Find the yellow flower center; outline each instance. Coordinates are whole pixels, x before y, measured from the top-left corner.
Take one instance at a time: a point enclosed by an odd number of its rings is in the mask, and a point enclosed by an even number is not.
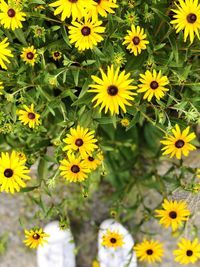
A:
[[[112,85],[108,87],[107,90],[107,91],[110,96],[114,96],[118,94],[118,88],[114,85]]]
[[[34,238],[32,239],[38,240],[40,237],[40,235],[36,233],[32,236]]]
[[[28,59],[32,60],[34,58],[34,54],[32,52],[28,52],[26,56]]]
[[[184,146],[185,142],[184,141],[180,139],[181,140],[177,140],[175,144],[176,148],[182,148]]]
[[[88,26],[84,26],[81,30],[82,35],[86,36],[90,35],[91,31],[91,30]]]
[[[32,120],[35,119],[35,114],[31,112],[29,113],[28,114],[28,118]]]
[[[71,168],[71,170],[73,173],[77,173],[81,171],[80,170],[79,166],[75,165],[74,164]]]
[[[192,24],[196,22],[197,18],[197,16],[193,13],[191,13],[187,15],[187,21]]]
[[[8,16],[11,18],[15,17],[16,13],[14,9],[10,8],[7,12]]]
[[[191,256],[193,255],[193,251],[191,250],[187,250],[186,253],[186,255],[190,257]]]
[[[132,40],[134,44],[134,45],[138,45],[140,42],[140,38],[136,36],[132,39]]]
[[[75,145],[79,147],[81,147],[83,144],[83,140],[80,138],[79,138],[75,141]]]
[[[153,254],[153,250],[151,249],[147,249],[149,250],[146,250],[147,255],[152,255]]]
[[[151,89],[155,90],[155,89],[159,88],[157,87],[159,86],[157,81],[152,81],[150,84]]]
[[[113,245],[114,244],[117,242],[116,238],[111,238],[110,241]]]
[[[4,176],[7,178],[11,178],[13,175],[13,170],[11,169],[6,169],[4,172]]]
[[[172,219],[176,219],[177,217],[177,213],[174,211],[172,211],[169,213],[169,217]]]

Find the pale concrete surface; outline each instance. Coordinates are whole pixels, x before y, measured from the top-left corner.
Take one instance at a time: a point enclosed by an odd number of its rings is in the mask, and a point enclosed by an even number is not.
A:
[[[26,212],[25,202],[23,194],[17,194],[13,195],[1,193],[0,198],[1,207],[0,210],[0,219],[1,221],[0,234],[7,232],[9,235],[8,248],[5,254],[0,257],[0,267],[36,267],[35,250],[26,249],[22,242],[24,238],[23,229],[23,225],[21,226],[19,221],[19,217],[23,217]],[[97,228],[100,223],[109,216],[109,212],[108,205],[101,201],[102,197],[101,192],[98,192],[92,199],[90,205],[88,206],[91,217],[81,222],[72,222],[72,229],[74,233],[78,252],[77,261],[77,267],[90,267],[92,261],[95,257],[97,252]],[[166,230],[160,226],[156,220],[151,220],[144,223],[142,230],[152,233],[154,239],[158,239],[165,244],[165,255],[161,264],[153,264],[152,267],[178,267],[182,266],[174,262],[174,258],[172,252],[176,247],[177,237],[172,237],[170,230]],[[198,229],[200,224],[200,216],[199,212],[200,202],[200,194],[195,194],[179,189],[174,192],[172,197],[175,199],[186,199],[191,210],[195,215],[192,219]],[[153,209],[162,199],[159,193],[149,189],[145,202],[146,205]],[[200,163],[200,156],[199,152],[193,152],[190,157],[185,160],[185,164],[186,164],[194,168],[198,167]],[[184,237],[192,238],[191,234],[192,230],[190,221],[183,234]],[[160,174],[164,174],[165,170],[169,167],[169,162],[167,161],[163,164],[163,168],[159,170]],[[136,236],[142,240],[144,234],[140,233]],[[191,265],[194,267],[200,267],[200,261],[199,263]],[[139,210],[135,217],[135,222],[139,216]],[[137,265],[140,267],[145,267],[144,263]],[[31,218],[31,214],[26,214],[28,218]]]

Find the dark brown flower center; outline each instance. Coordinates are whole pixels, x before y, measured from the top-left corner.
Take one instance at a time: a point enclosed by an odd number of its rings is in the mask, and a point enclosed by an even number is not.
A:
[[[91,31],[91,30],[88,26],[84,26],[81,31],[81,33],[85,36],[86,36],[90,35]]]
[[[54,56],[57,57],[61,56],[59,55],[61,54],[57,51],[58,52],[54,52]]]
[[[114,244],[115,243],[117,242],[116,238],[112,238],[111,237],[110,242]]]
[[[75,3],[79,0],[67,0],[72,3]]]
[[[169,217],[172,219],[176,219],[177,217],[177,213],[174,211],[172,211],[169,213]]]
[[[153,254],[153,250],[151,249],[147,249],[149,250],[146,250],[147,255],[152,255]]]
[[[15,10],[11,8],[7,11],[7,15],[12,18],[15,17],[16,12],[15,11]]]
[[[157,81],[152,81],[150,84],[151,89],[155,90],[155,89],[159,88],[157,87],[159,86]]]
[[[31,112],[29,113],[28,114],[28,118],[31,119],[35,119],[35,114]]]
[[[197,16],[193,13],[191,13],[187,15],[187,21],[192,24],[196,22],[197,18]]]
[[[136,36],[132,39],[132,40],[134,44],[134,45],[138,45],[140,42],[140,38]]]
[[[176,148],[182,148],[184,146],[185,142],[184,141],[180,139],[181,140],[177,140],[175,144]]]
[[[186,255],[190,257],[191,256],[193,255],[193,251],[191,250],[187,250],[186,253]]]
[[[34,58],[34,54],[32,52],[28,52],[27,54],[27,58],[31,60],[32,59]]]
[[[11,178],[13,175],[13,170],[8,168],[8,170],[7,168],[4,172],[4,176],[7,178]]]
[[[101,3],[101,0],[93,0],[99,4]]]
[[[79,166],[75,165],[74,164],[71,168],[71,170],[73,173],[77,173],[81,171],[80,170]]]
[[[40,237],[40,235],[36,233],[32,236],[34,238],[32,239],[38,240]]]
[[[114,85],[112,85],[108,87],[107,90],[107,91],[110,96],[114,96],[118,94],[118,88]]]
[[[94,158],[90,156],[88,158],[89,161],[94,161]]]
[[[78,138],[77,140],[76,138],[75,145],[79,147],[83,145],[83,140],[80,138]]]

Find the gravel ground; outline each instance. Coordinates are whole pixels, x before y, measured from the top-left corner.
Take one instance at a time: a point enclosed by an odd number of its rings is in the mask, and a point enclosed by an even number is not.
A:
[[[19,217],[24,215],[25,211],[24,196],[23,194],[15,194],[14,196],[2,193],[0,198],[1,204],[0,214],[1,222],[0,235],[6,232],[9,236],[8,247],[5,253],[0,258],[0,267],[36,267],[35,251],[29,250],[25,248],[22,242],[24,237],[23,232],[23,228],[20,224]],[[97,193],[93,198],[93,202],[90,206],[90,212],[91,216],[90,220],[82,222],[72,222],[72,230],[74,234],[78,250],[77,263],[77,267],[90,267],[92,261],[95,257],[97,252],[96,244],[97,236],[95,224],[96,225],[100,224],[102,220],[106,219],[108,213],[108,205],[106,205],[100,201],[101,197],[101,193]],[[154,237],[165,243],[165,255],[162,264],[154,265],[153,267],[159,266],[160,267],[180,267],[181,265],[174,263],[173,257],[171,252],[176,246],[175,237],[171,237],[170,230],[163,230],[156,220],[146,222],[143,226],[143,231],[147,230],[153,233],[157,233]],[[200,194],[195,195],[185,191],[177,190],[174,194],[174,198],[187,200],[192,210],[195,211],[195,222],[198,228],[200,224],[200,215],[198,209],[200,202]],[[154,209],[154,201],[151,199],[156,199],[157,204],[160,200],[161,196],[153,190],[149,190],[145,201],[148,206]],[[197,152],[193,152],[190,158],[186,159],[185,164],[194,167],[199,166],[200,158],[200,154]],[[187,237],[191,227],[189,223],[183,235]],[[160,173],[164,173],[169,163],[165,163],[163,167],[160,169]],[[194,267],[199,267],[199,263],[191,265]],[[137,238],[142,239],[142,237],[137,235]],[[136,214],[136,220],[139,215],[140,214]],[[35,169],[32,170],[33,174],[35,173]],[[146,265],[139,265],[143,267]],[[86,244],[92,244],[90,245],[84,245]]]

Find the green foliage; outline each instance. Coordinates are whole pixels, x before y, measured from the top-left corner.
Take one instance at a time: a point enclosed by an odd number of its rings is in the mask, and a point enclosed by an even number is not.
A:
[[[190,125],[194,131],[199,123],[200,107],[200,78],[199,74],[200,58],[199,42],[196,38],[192,46],[183,42],[183,34],[176,34],[170,22],[170,10],[173,6],[172,1],[162,0],[154,0],[119,1],[119,7],[114,14],[102,19],[106,29],[103,42],[93,49],[80,53],[74,46],[69,43],[68,28],[70,21],[61,22],[58,16],[53,16],[53,9],[48,6],[49,1],[34,0],[24,4],[24,9],[27,13],[27,20],[24,24],[23,28],[12,31],[1,29],[0,34],[1,39],[7,35],[14,56],[7,72],[0,70],[0,80],[5,84],[0,104],[0,151],[7,151],[12,149],[23,151],[27,157],[27,163],[30,168],[35,162],[38,167],[35,176],[21,192],[27,195],[27,202],[29,207],[33,204],[38,206],[37,212],[33,211],[32,219],[34,223],[49,221],[59,215],[64,226],[68,225],[68,217],[89,219],[89,207],[96,192],[103,191],[103,196],[101,200],[106,202],[110,209],[114,209],[117,213],[117,218],[127,222],[133,221],[131,226],[134,230],[140,228],[145,220],[149,220],[154,217],[154,212],[143,203],[149,190],[154,190],[164,197],[170,196],[178,188],[193,190],[189,185],[195,181],[196,169],[187,168],[182,161],[170,161],[170,167],[161,175],[158,169],[167,158],[161,155],[160,141],[170,128],[176,123],[184,127]],[[92,81],[91,75],[99,75],[99,67],[105,69],[109,64],[120,65],[121,69],[131,73],[135,85],[138,84],[139,74],[152,69],[160,70],[170,79],[169,90],[163,99],[146,102],[139,93],[128,109],[126,116],[130,120],[130,125],[126,127],[121,126],[120,121],[125,116],[122,111],[118,116],[100,113],[98,108],[94,108],[91,101],[93,96],[87,92]],[[58,166],[61,159],[65,156],[62,151],[63,145],[63,139],[71,127],[79,125],[95,130],[99,145],[104,154],[104,163],[96,172],[92,173],[89,179],[82,184],[66,184],[59,175]],[[122,40],[130,27],[129,16],[132,12],[136,16],[135,23],[145,28],[149,42],[148,48],[136,57],[129,53],[122,44]],[[35,106],[36,110],[41,116],[42,124],[33,130],[22,125],[15,112],[25,104],[29,106],[32,102]],[[22,48],[33,44],[39,55],[37,62],[33,68],[25,64],[20,58]],[[134,215],[137,209],[143,209],[140,223],[134,222]],[[62,52],[62,58],[58,61],[54,61],[52,57],[53,50]],[[44,9],[36,9],[38,5],[43,5]],[[199,145],[198,139],[195,144]]]

